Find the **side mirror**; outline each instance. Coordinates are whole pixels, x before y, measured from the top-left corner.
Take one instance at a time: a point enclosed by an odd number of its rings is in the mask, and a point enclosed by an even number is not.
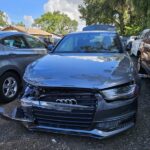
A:
[[[53,51],[54,47],[53,45],[48,45],[48,47],[47,48],[49,53],[51,53]]]

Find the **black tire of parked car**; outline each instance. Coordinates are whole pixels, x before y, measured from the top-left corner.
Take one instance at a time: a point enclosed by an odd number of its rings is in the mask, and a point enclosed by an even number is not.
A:
[[[19,93],[21,86],[20,82],[21,83],[20,79],[16,73],[11,72],[7,72],[3,74],[0,78],[0,103],[7,103],[12,101],[16,99]],[[3,89],[4,82],[8,79],[11,78],[15,80],[16,82],[17,90],[15,94],[13,95],[15,96],[9,97],[5,96]]]

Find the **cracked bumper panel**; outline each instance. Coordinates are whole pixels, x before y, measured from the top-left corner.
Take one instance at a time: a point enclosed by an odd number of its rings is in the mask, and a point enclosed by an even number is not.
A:
[[[16,108],[16,104],[12,106],[6,105],[2,108],[0,108],[0,114],[4,117],[18,121],[21,121],[29,130],[38,131],[44,131],[48,132],[59,133],[75,135],[90,136],[90,137],[99,138],[99,139],[109,137],[122,132],[134,126],[135,124],[136,118],[137,104],[137,100],[136,98],[124,101],[112,103],[111,104],[100,98],[98,101],[97,107],[94,116],[93,120],[90,125],[90,128],[86,129],[72,128],[65,128],[65,126],[61,126],[61,124],[58,119],[58,124],[57,126],[51,123],[52,116],[51,115],[52,109],[55,106],[51,103],[42,102],[38,101],[34,101],[27,99],[23,99],[20,107],[20,102],[17,102],[17,106]],[[46,122],[42,123],[40,119],[44,119],[45,119],[45,115],[46,117]],[[59,105],[58,109],[55,109],[56,112],[61,110],[59,109],[60,105]],[[66,111],[65,113],[69,114],[70,113]],[[40,115],[41,118],[38,117],[40,113]],[[39,113],[39,114],[36,114],[38,111]],[[68,106],[66,106],[66,110]],[[39,110],[37,111],[35,112],[35,110]],[[44,114],[44,118],[42,118],[43,117]],[[45,113],[46,110],[46,114]]]
[[[96,123],[97,125],[97,127],[95,125],[95,129],[89,130],[78,130],[72,129],[58,128],[50,127],[46,126],[38,125],[32,120],[26,118],[22,116],[22,110],[21,112],[19,107],[17,110],[18,111],[15,111],[16,109],[13,110],[17,113],[16,114],[12,113],[12,115],[9,115],[4,111],[5,110],[0,108],[0,112],[3,117],[9,119],[10,119],[21,122],[30,130],[33,131],[40,131],[49,132],[65,134],[75,135],[86,136],[101,139],[113,136],[127,130],[128,129],[134,126],[134,121],[131,122],[126,125],[124,125],[124,127],[119,128],[115,130],[112,128],[114,128],[115,125],[115,129],[116,128],[120,122],[121,122],[128,119],[128,117],[131,117],[133,121],[135,116],[136,115],[127,116],[123,116],[123,118],[114,118],[117,120],[109,120],[104,122]],[[103,128],[101,127],[103,126],[107,127],[106,126],[113,129],[111,130],[109,131],[104,131],[97,128]],[[18,113],[19,115],[19,116],[17,115]]]
[[[32,120],[27,119],[22,117],[23,118],[18,118],[16,115],[15,117],[6,115],[1,112],[1,114],[3,114],[5,118],[10,119],[21,122],[30,130],[33,131],[40,131],[49,132],[65,134],[76,135],[85,136],[101,139],[113,136],[114,135],[118,134],[129,129],[134,126],[134,122],[132,122],[128,124],[121,128],[115,129],[117,130],[107,131],[103,131],[99,129],[98,128],[100,127],[97,127],[97,130],[96,128],[91,130],[77,130],[71,129],[57,128],[44,126],[35,124],[36,123]],[[114,125],[117,126],[118,122],[122,120],[127,119],[126,117],[119,120],[118,119],[115,121],[113,120],[111,121],[100,123],[100,125],[103,124],[104,126],[108,126],[113,127]],[[133,117],[135,116],[130,116]]]
[[[15,121],[24,122],[30,122],[28,123],[34,122],[33,120],[25,117],[23,109],[22,109],[19,101],[14,101],[10,103],[0,107],[0,116],[5,119],[10,119]]]

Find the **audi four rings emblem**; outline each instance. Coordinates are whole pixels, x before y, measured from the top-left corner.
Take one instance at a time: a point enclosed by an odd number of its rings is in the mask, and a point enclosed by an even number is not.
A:
[[[77,105],[77,100],[75,99],[57,99],[56,101],[57,103],[68,104]]]

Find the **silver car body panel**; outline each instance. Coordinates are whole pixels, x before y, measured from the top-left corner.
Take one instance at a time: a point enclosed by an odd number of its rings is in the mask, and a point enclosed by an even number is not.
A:
[[[15,71],[21,76],[23,76],[24,71],[27,65],[31,63],[37,59],[47,54],[47,50],[43,48],[41,49],[42,48],[31,49],[33,48],[26,49],[12,48],[14,47],[5,46],[1,44],[0,45],[0,76],[7,71],[11,70]],[[25,34],[21,33],[11,32],[10,33],[4,32],[0,32],[0,39],[6,38],[8,36],[19,35],[23,36]]]

